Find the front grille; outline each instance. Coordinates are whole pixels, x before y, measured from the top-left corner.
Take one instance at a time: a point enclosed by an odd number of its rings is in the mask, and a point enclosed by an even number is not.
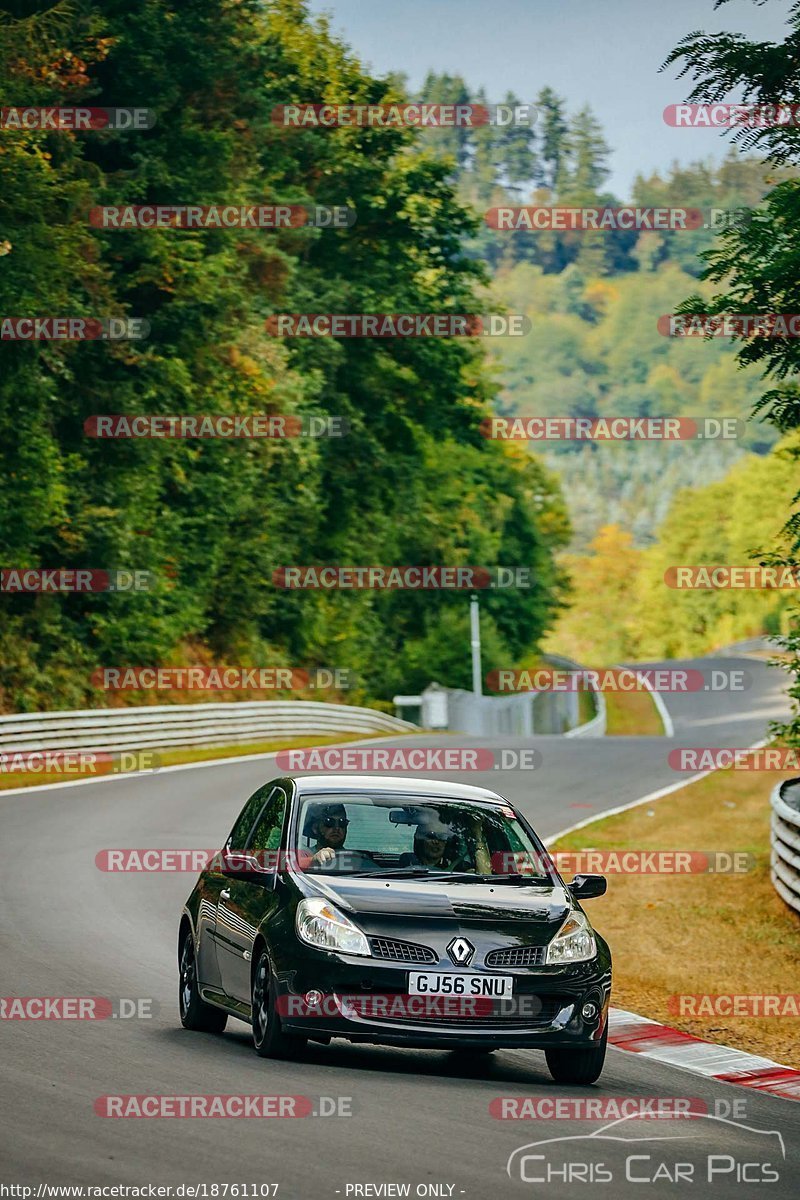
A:
[[[434,963],[438,961],[438,957],[432,949],[423,945],[390,938],[372,937],[369,942],[372,955],[377,958],[402,962],[417,963]]]
[[[544,965],[545,960],[546,946],[518,946],[490,951],[485,957],[485,965],[492,968],[503,967],[509,968],[539,966]]]
[[[432,1029],[458,1026],[465,1030],[470,1026],[477,1032],[493,1029],[530,1030],[545,1028],[551,1025],[557,1015],[565,1006],[574,1004],[574,997],[562,995],[533,995],[521,994],[516,1005],[499,1001],[493,1003],[491,1012],[459,1010],[458,997],[433,996],[424,998],[429,1002],[430,1008],[428,1012],[396,1015],[389,1009],[386,1013],[376,1012],[373,1016],[382,1023],[404,1026],[428,1027]],[[441,1001],[441,1011],[437,1011],[436,1001]]]

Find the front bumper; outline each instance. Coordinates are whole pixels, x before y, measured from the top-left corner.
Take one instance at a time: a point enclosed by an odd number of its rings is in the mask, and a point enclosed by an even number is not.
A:
[[[523,1048],[590,1047],[601,1039],[606,1025],[611,985],[611,962],[607,946],[598,937],[598,955],[586,963],[496,971],[459,969],[447,960],[431,967],[393,963],[331,953],[303,947],[290,963],[275,963],[279,1011],[285,1031],[324,1041],[337,1037],[353,1041],[421,1048]],[[408,995],[409,969],[451,974],[512,975],[515,995],[509,1000],[470,1002],[453,996],[421,997]],[[587,1021],[580,1011],[588,1001],[597,1006],[597,1017]],[[304,997],[316,992],[320,999],[310,1006]]]

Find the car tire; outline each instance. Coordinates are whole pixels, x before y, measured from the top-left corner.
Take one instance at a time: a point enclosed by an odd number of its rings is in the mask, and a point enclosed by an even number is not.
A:
[[[601,1041],[594,1046],[584,1049],[561,1048],[546,1050],[545,1055],[548,1068],[554,1080],[559,1083],[572,1084],[592,1084],[598,1079],[602,1071],[606,1054],[607,1042],[607,1026]]]
[[[180,1017],[183,1027],[189,1030],[221,1034],[227,1025],[227,1013],[203,1001],[199,992],[197,977],[197,967],[193,935],[188,929],[181,948],[179,964],[179,1005]]]
[[[282,1027],[280,1017],[275,1006],[276,987],[266,950],[262,949],[257,959],[252,978],[251,1007],[254,1049],[259,1056],[264,1058],[295,1059],[301,1055],[307,1044],[307,1039],[301,1036],[287,1034]]]

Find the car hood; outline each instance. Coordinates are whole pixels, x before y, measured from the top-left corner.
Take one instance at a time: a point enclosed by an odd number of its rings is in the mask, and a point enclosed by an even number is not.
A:
[[[313,887],[349,914],[366,916],[373,914],[423,918],[453,919],[461,923],[484,923],[496,925],[498,921],[540,922],[547,926],[561,923],[574,904],[563,886],[530,886],[502,884],[443,883],[439,882],[345,878],[318,877],[313,880]]]

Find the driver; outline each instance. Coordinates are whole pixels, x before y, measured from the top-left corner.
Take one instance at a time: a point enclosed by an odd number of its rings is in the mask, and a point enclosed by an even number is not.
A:
[[[364,851],[344,849],[349,822],[345,805],[340,802],[319,802],[309,806],[304,823],[303,834],[309,841],[314,840],[313,853],[310,849],[298,851],[299,865],[302,870],[325,870],[356,872],[374,870],[375,864],[371,857]]]
[[[349,823],[345,806],[339,803],[313,805],[305,822],[305,835],[315,839],[314,852],[307,866],[313,867],[328,864],[335,860],[338,852],[343,851]]]

